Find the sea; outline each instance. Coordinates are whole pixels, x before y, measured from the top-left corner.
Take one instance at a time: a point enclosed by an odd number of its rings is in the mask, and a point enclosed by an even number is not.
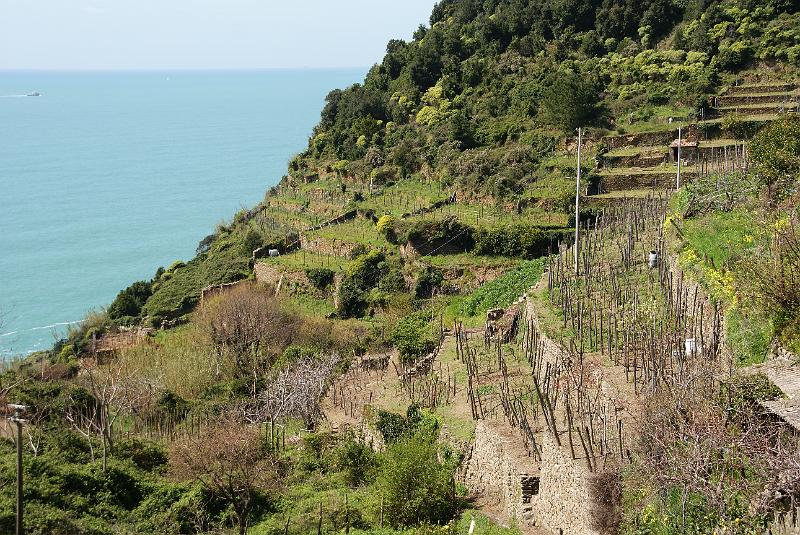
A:
[[[0,357],[7,359],[48,348],[87,313],[108,306],[118,292],[136,280],[150,279],[158,267],[192,258],[199,241],[242,207],[252,207],[285,174],[289,158],[304,149],[329,91],[363,80],[366,69],[331,69],[327,70],[276,70],[237,72],[0,72]]]

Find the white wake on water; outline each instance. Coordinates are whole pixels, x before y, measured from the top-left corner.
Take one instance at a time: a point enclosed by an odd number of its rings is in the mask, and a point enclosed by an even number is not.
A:
[[[23,332],[28,332],[32,331],[49,329],[57,327],[72,325],[80,323],[83,320],[77,320],[75,321],[59,322],[44,326],[33,327],[31,328],[13,331],[5,333],[0,333],[0,337],[5,337],[9,336]]]

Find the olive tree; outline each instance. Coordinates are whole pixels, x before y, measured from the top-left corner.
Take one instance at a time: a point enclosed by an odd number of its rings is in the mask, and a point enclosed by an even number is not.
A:
[[[181,438],[172,445],[169,456],[169,473],[174,479],[199,481],[207,490],[231,507],[240,535],[245,534],[254,505],[259,494],[272,492],[280,488],[282,468],[278,459],[265,445],[257,429],[230,419],[222,419],[200,434]]]

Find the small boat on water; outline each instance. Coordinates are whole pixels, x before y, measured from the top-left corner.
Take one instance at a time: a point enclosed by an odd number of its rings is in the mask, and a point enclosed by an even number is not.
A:
[[[41,96],[41,93],[37,92],[33,92],[28,94],[25,96],[32,97],[36,97]]]

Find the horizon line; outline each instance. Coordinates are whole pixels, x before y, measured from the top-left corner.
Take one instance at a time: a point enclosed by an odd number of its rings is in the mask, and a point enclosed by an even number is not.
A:
[[[319,70],[341,70],[348,69],[355,70],[370,69],[372,66],[353,66],[344,65],[340,66],[308,66],[286,67],[166,67],[144,68],[22,68],[8,68],[0,67],[0,73],[19,72],[41,73],[52,72],[67,72],[80,73],[103,72],[253,72],[276,71]]]

